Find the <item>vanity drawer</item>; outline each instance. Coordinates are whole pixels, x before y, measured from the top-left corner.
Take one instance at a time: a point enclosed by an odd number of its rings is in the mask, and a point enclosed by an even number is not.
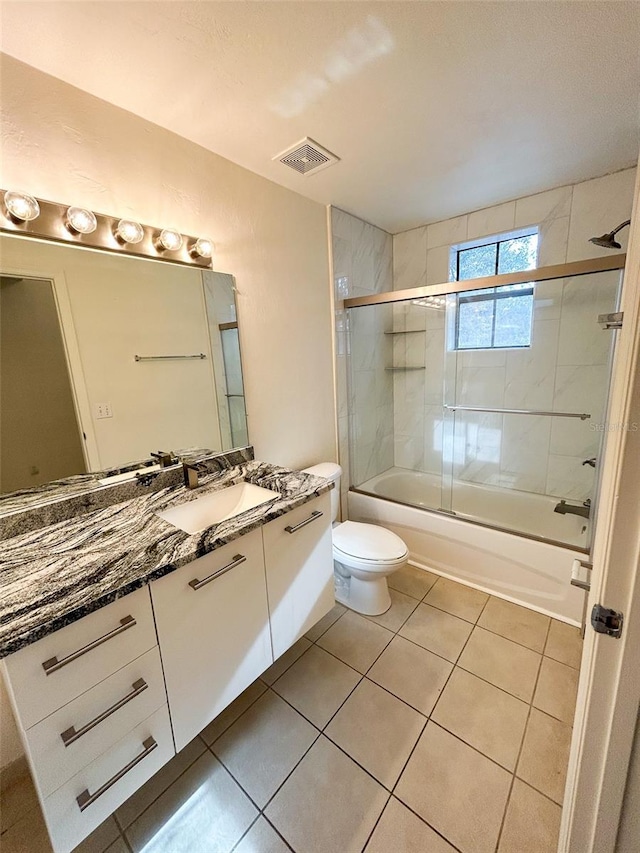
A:
[[[4,663],[23,729],[29,728],[153,647],[157,645],[157,641],[148,587],[144,587],[88,615],[8,657]]]
[[[158,710],[43,801],[43,810],[55,853],[68,853],[72,850],[174,755],[174,750],[167,704]],[[77,798],[86,801],[89,796],[89,801],[82,811]]]
[[[42,798],[49,795],[167,702],[159,652],[155,647],[31,728],[24,734]]]

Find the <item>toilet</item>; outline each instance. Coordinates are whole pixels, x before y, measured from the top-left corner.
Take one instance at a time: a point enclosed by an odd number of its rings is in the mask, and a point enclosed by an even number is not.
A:
[[[320,463],[303,471],[331,481],[335,484],[331,494],[335,599],[350,609],[365,615],[380,615],[390,608],[391,602],[386,577],[408,564],[408,550],[403,540],[391,531],[377,525],[348,521],[340,523],[337,519],[339,510],[341,467],[335,463]]]

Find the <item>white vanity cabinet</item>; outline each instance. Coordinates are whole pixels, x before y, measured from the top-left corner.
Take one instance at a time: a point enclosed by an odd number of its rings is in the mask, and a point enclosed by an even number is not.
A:
[[[309,502],[23,648],[0,661],[55,853],[68,853],[189,742],[334,605],[330,493]]]
[[[334,606],[334,592],[331,523],[331,493],[325,493],[263,526],[264,547],[274,659],[278,658],[300,637]]]
[[[153,582],[151,589],[176,747],[178,752],[273,662],[261,529],[257,529]]]

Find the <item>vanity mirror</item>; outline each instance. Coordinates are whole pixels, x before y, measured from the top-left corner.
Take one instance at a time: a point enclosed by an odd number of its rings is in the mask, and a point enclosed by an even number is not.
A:
[[[136,460],[149,460],[151,451],[177,451],[194,448],[215,452],[248,445],[248,441],[233,276],[214,271],[42,241],[28,236],[0,235],[0,492],[5,493],[36,487],[54,480],[91,472],[112,473]]]

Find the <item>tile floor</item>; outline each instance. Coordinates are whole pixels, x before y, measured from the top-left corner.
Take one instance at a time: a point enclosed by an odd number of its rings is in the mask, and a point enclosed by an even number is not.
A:
[[[391,578],[392,609],[378,618],[366,618],[337,606],[76,850],[80,853],[285,853],[494,853],[555,853],[581,654],[579,631],[526,609],[411,567]],[[18,765],[3,779],[0,847],[4,853],[49,853],[50,848],[28,773]]]

